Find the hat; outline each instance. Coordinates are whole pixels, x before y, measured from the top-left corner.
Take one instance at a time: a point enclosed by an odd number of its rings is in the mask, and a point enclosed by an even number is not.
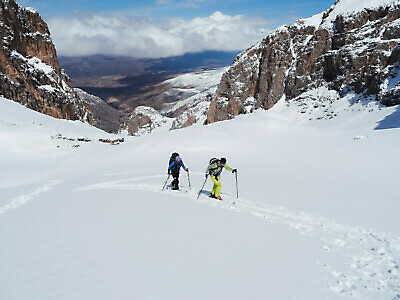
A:
[[[222,164],[226,164],[226,160],[227,162],[226,158],[221,158],[220,160]]]

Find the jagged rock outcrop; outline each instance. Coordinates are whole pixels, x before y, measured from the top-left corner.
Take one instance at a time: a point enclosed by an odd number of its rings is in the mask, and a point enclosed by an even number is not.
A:
[[[127,126],[128,134],[133,135],[139,135],[151,132],[155,129],[160,127],[168,123],[169,119],[161,115],[158,111],[151,107],[139,106],[134,111],[127,122]]]
[[[398,77],[400,62],[400,1],[394,1],[376,8],[362,8],[350,14],[343,11],[342,0],[338,0],[332,7],[325,12],[308,19],[298,21],[292,26],[284,26],[269,34],[263,41],[240,54],[230,69],[224,73],[208,112],[206,123],[210,123],[233,118],[238,114],[247,113],[259,108],[270,109],[281,99],[292,100],[310,90],[325,87],[342,95],[350,91],[367,96],[373,96],[384,105],[393,105],[400,104],[400,87]]]
[[[164,127],[168,130],[172,130],[179,129],[191,126],[200,121],[202,122],[206,119],[206,115],[209,108],[210,102],[212,97],[211,94],[199,93],[199,94],[180,101],[162,110],[158,111],[150,107],[142,106],[137,107],[129,118],[126,127],[129,135],[141,135],[145,133],[149,133],[160,127]]]
[[[200,121],[204,121],[206,117],[210,104],[212,97],[211,92],[216,89],[211,87],[205,91],[184,100],[178,101],[177,103],[167,110],[162,111],[168,116],[173,118],[173,121],[170,130],[185,128],[191,126]]]
[[[39,112],[58,118],[73,120],[91,121],[91,112],[89,108],[76,94],[72,88],[70,80],[64,71],[60,69],[57,59],[56,51],[51,39],[48,26],[34,9],[20,7],[14,0],[0,0],[0,94],[6,98],[19,102],[27,107]]]

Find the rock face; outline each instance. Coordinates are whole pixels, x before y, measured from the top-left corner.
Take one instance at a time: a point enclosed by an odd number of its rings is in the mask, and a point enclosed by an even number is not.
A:
[[[82,90],[74,87],[74,90],[81,100],[82,100],[90,107],[92,114],[92,119],[91,123],[92,125],[110,133],[117,133],[123,129],[123,125],[125,121],[126,116],[120,111],[114,108],[109,105],[102,99],[96,96],[89,94]]]
[[[325,87],[342,95],[351,91],[369,97],[373,96],[384,105],[393,105],[400,104],[400,88],[398,74],[400,63],[400,1],[394,1],[376,8],[362,8],[350,13],[343,12],[343,0],[338,0],[330,9],[309,19],[299,20],[292,26],[286,26],[279,28],[267,36],[263,41],[240,54],[235,60],[231,68],[223,74],[208,113],[205,124],[233,118],[237,115],[251,112],[255,109],[270,109],[281,99],[292,100],[310,90]]]
[[[47,25],[36,11],[32,9],[23,9],[13,0],[0,0],[0,94],[6,98],[19,102],[27,107],[42,113],[58,118],[73,120],[91,121],[91,113],[89,107],[81,101],[72,88],[69,78],[59,66],[55,48],[50,37],[50,33]]]

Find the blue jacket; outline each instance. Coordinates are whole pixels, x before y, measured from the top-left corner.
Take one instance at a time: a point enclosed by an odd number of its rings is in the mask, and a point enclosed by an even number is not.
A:
[[[181,167],[182,167],[186,170],[187,169],[182,160],[180,163],[179,163],[175,161],[174,161],[169,165],[168,170],[171,170],[173,172],[179,172],[180,168]]]

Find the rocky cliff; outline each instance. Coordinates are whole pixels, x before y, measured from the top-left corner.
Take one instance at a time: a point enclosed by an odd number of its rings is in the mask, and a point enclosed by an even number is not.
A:
[[[19,102],[27,107],[42,113],[58,118],[91,121],[91,115],[89,107],[81,101],[72,88],[69,78],[59,66],[57,59],[56,51],[51,39],[49,30],[47,25],[36,11],[29,8],[25,9],[21,7],[13,0],[0,0],[0,94],[6,98]]]
[[[378,7],[362,7],[372,1],[338,0],[330,9],[309,19],[299,20],[292,26],[283,26],[268,35],[263,41],[240,54],[235,60],[230,69],[223,74],[208,112],[206,123],[210,123],[233,118],[238,114],[249,113],[256,109],[271,109],[280,99],[295,100],[310,90],[324,88],[335,91],[341,96],[350,92],[358,94],[388,106],[400,104],[400,86],[398,78],[400,64],[400,1],[383,0]],[[393,77],[398,79],[393,82]]]

